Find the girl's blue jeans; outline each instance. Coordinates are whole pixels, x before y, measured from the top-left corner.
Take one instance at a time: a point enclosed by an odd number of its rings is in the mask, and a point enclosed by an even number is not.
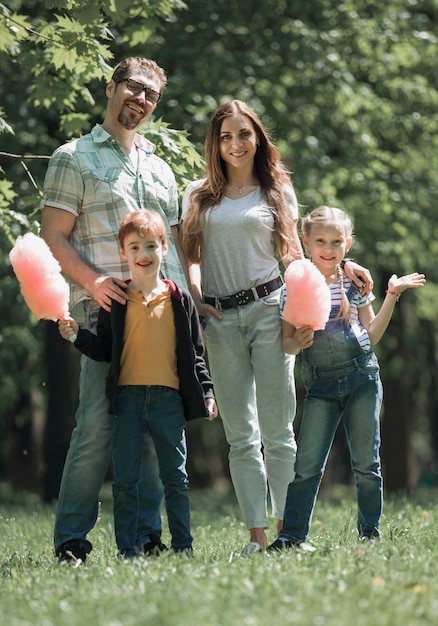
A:
[[[346,432],[357,491],[358,515],[357,528],[360,537],[379,537],[379,521],[381,516],[383,483],[381,473],[379,452],[380,440],[379,417],[383,394],[377,359],[372,352],[333,367],[316,367],[303,363],[302,369],[303,379],[307,390],[298,440],[295,468],[295,479],[289,485],[283,527],[278,538],[297,543],[303,542],[308,534],[318,491],[337,427],[342,419]]]
[[[142,460],[143,440],[146,435],[151,437],[154,443],[159,466],[160,477],[164,487],[165,501],[173,548],[178,552],[192,546],[192,538],[190,531],[190,506],[188,476],[186,470],[186,457],[185,420],[181,397],[178,390],[158,385],[148,386],[119,386],[116,402],[117,415],[112,417],[112,437],[114,480],[113,486],[115,534],[119,552],[127,558],[137,555],[136,542],[136,530],[139,505],[139,487],[142,470]]]

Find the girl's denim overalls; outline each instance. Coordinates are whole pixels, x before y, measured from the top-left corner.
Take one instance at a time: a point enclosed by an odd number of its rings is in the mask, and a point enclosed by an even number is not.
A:
[[[345,324],[343,319],[338,319],[339,307],[332,307],[329,320],[324,330],[315,332],[313,346],[302,351],[302,375],[307,394],[305,399],[295,467],[295,479],[289,486],[283,528],[279,538],[298,543],[304,541],[309,531],[314,505],[327,460],[339,422],[343,421],[349,446],[357,493],[358,511],[357,529],[360,537],[379,537],[378,527],[382,508],[382,482],[379,453],[380,441],[379,417],[383,395],[377,358],[373,352],[365,353],[358,342],[350,324]],[[355,290],[353,285],[346,294],[350,302]]]

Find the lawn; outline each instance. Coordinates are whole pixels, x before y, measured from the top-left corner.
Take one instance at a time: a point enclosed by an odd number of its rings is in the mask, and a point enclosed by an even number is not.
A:
[[[90,536],[95,548],[83,566],[58,565],[53,556],[51,538],[55,506],[43,504],[34,496],[17,496],[3,486],[0,490],[0,623],[5,626],[235,626],[277,626],[287,625],[312,626],[435,626],[438,622],[438,494],[432,490],[423,492],[412,499],[399,498],[387,499],[382,526],[382,541],[376,545],[361,545],[355,538],[355,496],[348,490],[334,490],[330,498],[319,498],[309,539],[318,549],[312,553],[294,551],[283,554],[256,554],[249,558],[240,558],[240,550],[247,541],[247,532],[241,521],[233,494],[223,495],[211,492],[192,493],[192,525],[195,553],[192,558],[166,553],[159,558],[144,558],[129,562],[117,560],[113,536],[111,502],[108,487],[103,491],[101,518]],[[273,522],[269,539],[274,540]],[[169,542],[167,530],[163,541]]]

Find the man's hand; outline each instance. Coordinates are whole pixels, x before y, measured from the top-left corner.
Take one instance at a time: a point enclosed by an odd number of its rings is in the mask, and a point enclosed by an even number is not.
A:
[[[126,291],[126,284],[122,279],[106,276],[101,276],[94,281],[94,283],[88,289],[93,297],[103,309],[109,312],[111,309],[111,300],[115,300],[121,304],[125,304],[127,300]]]

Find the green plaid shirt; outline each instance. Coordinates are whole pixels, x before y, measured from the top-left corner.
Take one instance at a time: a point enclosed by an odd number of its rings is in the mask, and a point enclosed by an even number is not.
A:
[[[178,224],[178,194],[173,172],[165,162],[154,154],[155,145],[137,134],[138,163],[134,164],[118,142],[100,126],[96,125],[91,132],[79,139],[63,145],[54,152],[50,160],[44,183],[44,193],[41,205],[65,210],[75,215],[76,221],[69,238],[71,244],[86,263],[103,274],[125,279],[129,278],[128,264],[119,254],[118,230],[121,219],[130,212],[143,208],[156,211],[161,215],[166,225],[169,250],[162,263],[163,276],[185,287],[186,282],[172,238],[170,227]],[[90,297],[89,293],[76,283],[71,283],[70,309],[80,301]]]

